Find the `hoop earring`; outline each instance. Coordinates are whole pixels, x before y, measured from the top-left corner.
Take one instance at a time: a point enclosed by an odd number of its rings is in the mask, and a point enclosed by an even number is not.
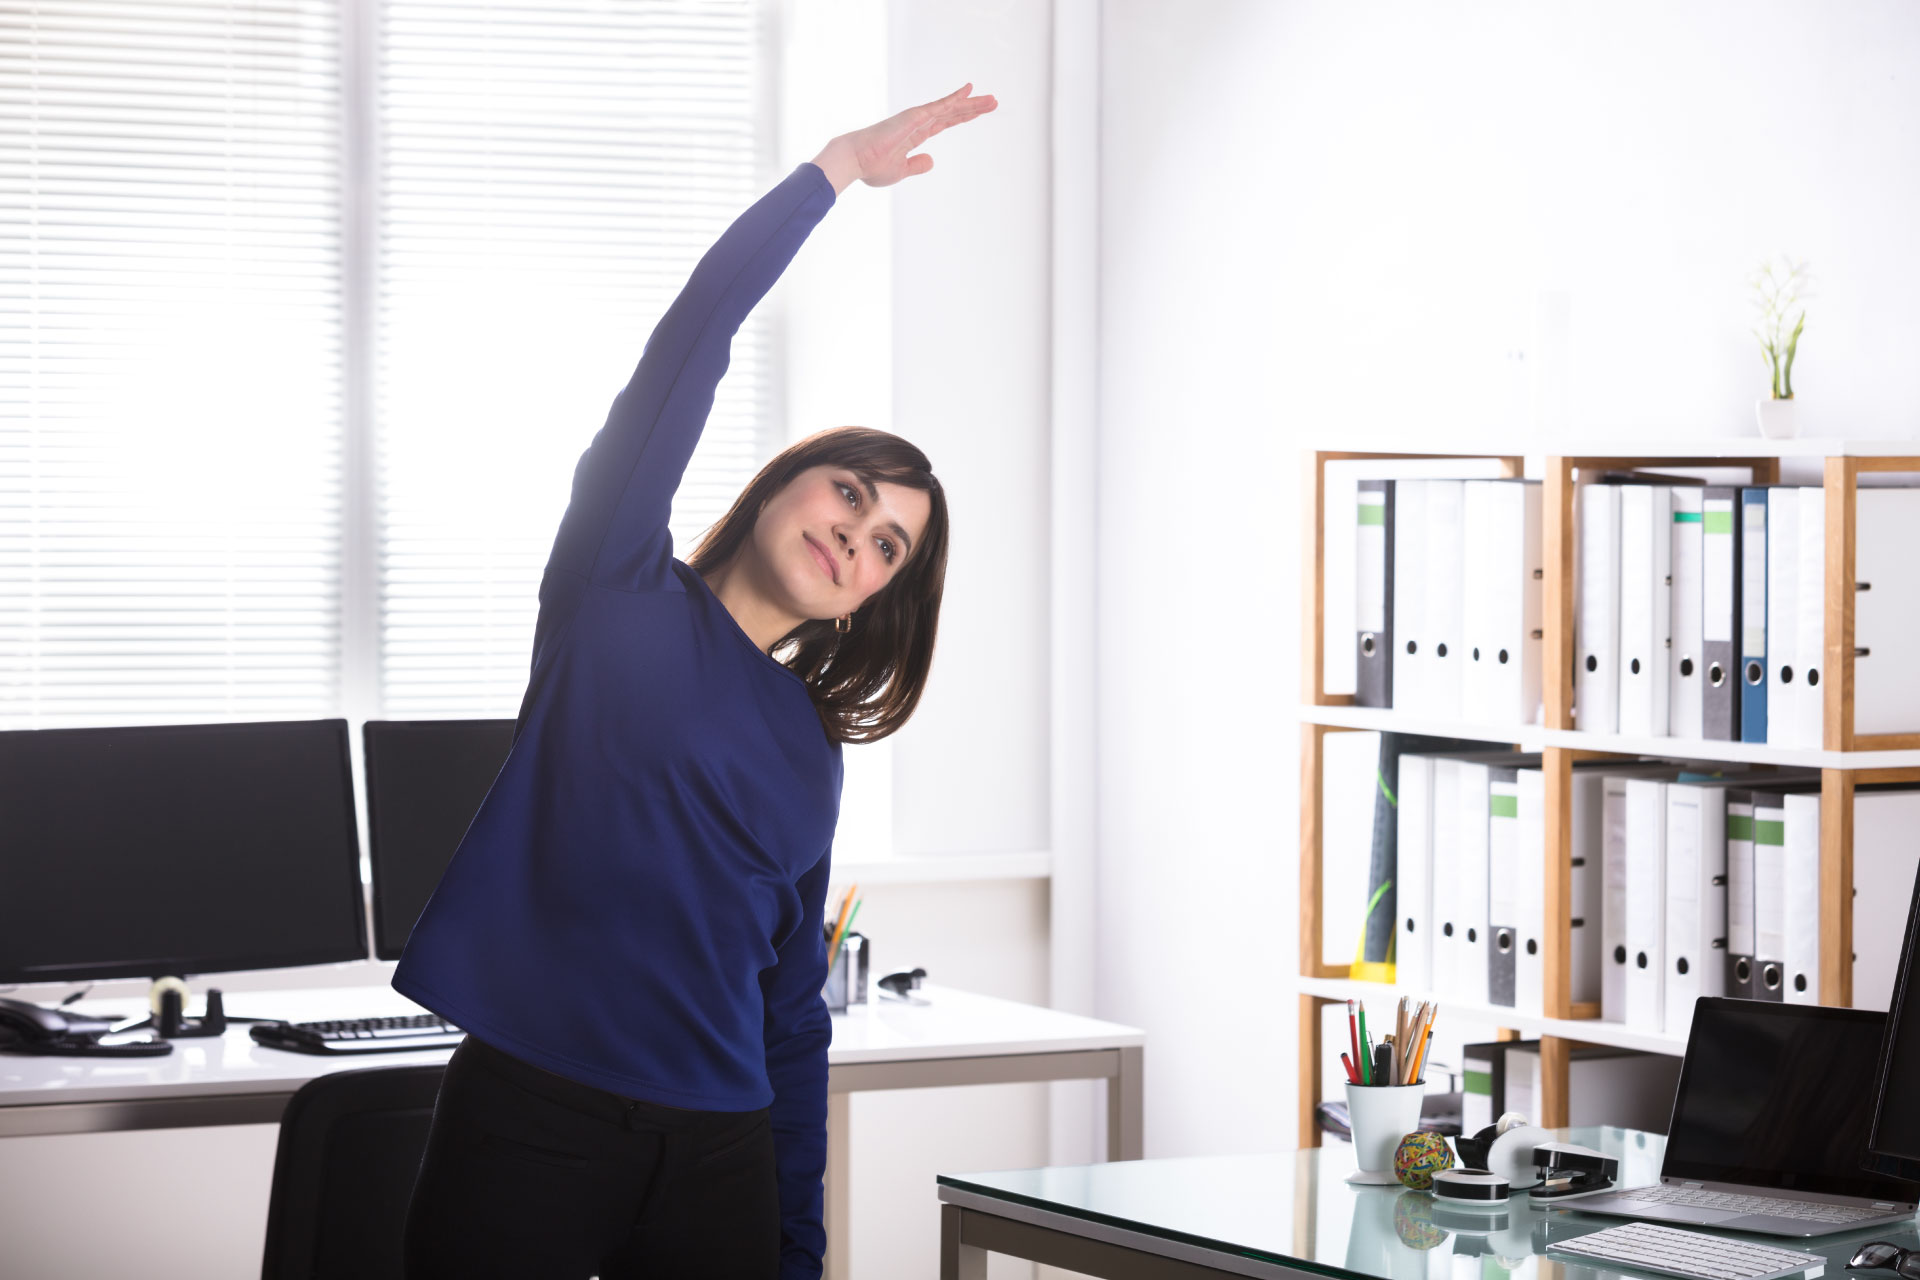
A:
[[[835,629],[838,634],[843,635],[850,633],[851,629],[851,614],[841,616],[835,620]]]

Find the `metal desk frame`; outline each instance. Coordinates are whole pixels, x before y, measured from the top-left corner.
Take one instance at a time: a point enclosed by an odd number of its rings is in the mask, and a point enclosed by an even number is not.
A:
[[[1065,1269],[1102,1280],[1219,1280],[1223,1277],[1253,1277],[1262,1280],[1291,1280],[1325,1274],[1251,1256],[1236,1255],[941,1185],[941,1280],[986,1280],[988,1254],[997,1253]]]

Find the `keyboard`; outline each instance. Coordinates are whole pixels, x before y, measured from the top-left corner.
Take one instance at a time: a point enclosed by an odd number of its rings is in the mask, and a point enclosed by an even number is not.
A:
[[[1767,1280],[1796,1275],[1812,1267],[1825,1267],[1827,1260],[1821,1256],[1694,1231],[1636,1222],[1608,1228],[1583,1236],[1546,1245],[1549,1252],[1569,1254],[1580,1259],[1633,1267],[1692,1280]]]
[[[1766,1215],[1819,1223],[1842,1224],[1886,1217],[1889,1210],[1789,1199],[1729,1193],[1696,1188],[1663,1185],[1636,1189],[1620,1193],[1622,1198],[1654,1203],[1676,1204],[1691,1207]]]
[[[465,1032],[433,1013],[411,1015],[318,1021],[255,1023],[250,1029],[251,1038],[264,1045],[290,1051],[319,1054],[356,1054],[412,1051],[456,1046],[464,1037]]]

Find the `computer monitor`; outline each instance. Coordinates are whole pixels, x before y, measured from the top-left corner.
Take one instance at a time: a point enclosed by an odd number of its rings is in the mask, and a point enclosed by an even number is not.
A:
[[[197,974],[363,960],[367,945],[346,721],[345,720],[0,731],[0,878],[8,908],[0,925],[0,983],[23,983]]]
[[[512,718],[425,721],[369,721],[363,726],[374,908],[375,955],[382,959],[398,959],[412,930],[510,751],[516,723]]]
[[[1897,968],[1878,1063],[1877,1095],[1867,1143],[1869,1168],[1920,1182],[1920,1087],[1915,1086],[1920,1077],[1920,973],[1915,972],[1920,960],[1920,874],[1916,875],[1914,895],[1906,921],[1901,957]]]

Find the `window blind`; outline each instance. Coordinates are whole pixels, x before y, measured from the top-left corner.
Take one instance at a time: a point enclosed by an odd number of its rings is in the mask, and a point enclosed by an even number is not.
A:
[[[0,728],[331,714],[337,697],[341,415],[338,46],[333,0],[41,0],[0,2]]]
[[[762,46],[761,0],[660,2],[389,0],[380,7],[377,129],[379,164],[374,415],[378,471],[381,706],[390,717],[514,714],[527,680],[539,577],[568,496],[572,469],[638,361],[647,336],[702,253],[771,180],[770,76]],[[756,313],[735,338],[731,365],[673,510],[674,553],[684,557],[778,443],[769,319]]]

